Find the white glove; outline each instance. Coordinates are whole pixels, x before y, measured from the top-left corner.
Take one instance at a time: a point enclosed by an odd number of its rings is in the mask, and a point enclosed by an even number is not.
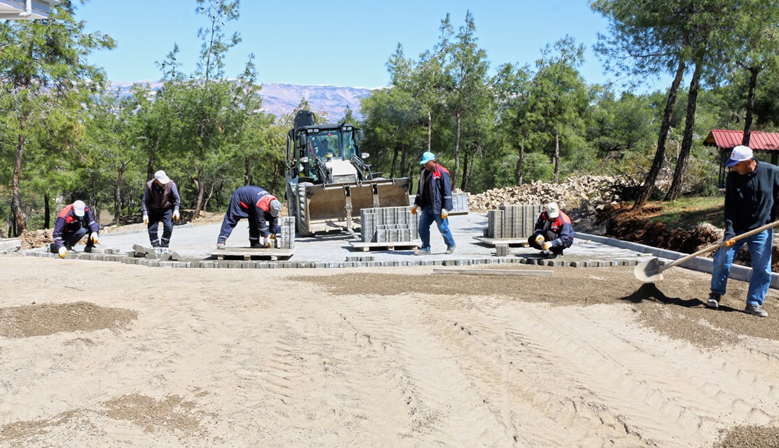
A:
[[[543,249],[545,250],[549,250],[552,246],[552,242],[545,242],[543,245]]]
[[[543,235],[538,235],[535,239],[536,244],[537,244],[540,246],[544,244],[545,239]]]
[[[172,218],[177,221],[180,219],[180,215],[179,210],[175,210],[173,213]]]
[[[99,240],[98,235],[98,233],[94,232],[90,234],[90,240],[91,240],[93,244],[98,244]]]
[[[62,246],[64,247],[60,247],[58,251],[59,256],[64,259],[66,256],[68,252],[66,248],[66,247]]]
[[[446,219],[447,218],[449,213],[446,209],[442,209],[441,211],[441,215],[442,219]]]
[[[411,210],[411,214],[414,215],[415,215],[421,210],[419,206],[417,205],[415,205]]]
[[[148,225],[149,221],[149,219],[148,215],[144,214],[143,217],[143,223],[147,225]]]
[[[272,242],[270,237],[263,237],[262,239],[263,245],[267,248],[271,248],[273,247]]]

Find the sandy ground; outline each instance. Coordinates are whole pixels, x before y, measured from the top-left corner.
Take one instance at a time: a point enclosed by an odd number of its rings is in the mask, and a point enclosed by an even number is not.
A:
[[[636,282],[631,268],[554,268],[554,277],[433,274],[431,268],[279,270],[158,269],[112,263],[0,256],[0,447],[291,447],[372,446],[382,447],[479,446],[510,447],[645,447],[779,446],[779,299],[774,290],[766,300],[767,320],[742,314],[746,284],[733,281],[720,311],[705,309],[709,275],[676,268],[664,272],[665,280],[654,286]],[[552,269],[520,265],[516,270]]]

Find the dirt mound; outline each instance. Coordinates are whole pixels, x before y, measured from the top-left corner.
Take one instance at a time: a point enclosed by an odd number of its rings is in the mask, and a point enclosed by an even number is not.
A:
[[[0,336],[14,338],[49,335],[60,332],[91,331],[106,329],[114,330],[127,327],[129,323],[137,318],[137,312],[129,310],[116,308],[106,308],[87,302],[75,302],[62,304],[44,304],[15,307],[0,308]]]
[[[605,235],[610,237],[689,254],[696,252],[721,242],[724,237],[724,230],[709,223],[701,223],[689,231],[681,228],[669,229],[665,223],[651,220],[660,214],[661,207],[655,205],[642,207],[638,210],[631,210],[631,204],[623,202],[606,206],[597,213],[596,223],[606,223]],[[772,251],[772,272],[779,272],[779,247],[777,243],[779,233],[775,233],[774,245]],[[736,256],[736,264],[751,266],[751,256],[745,245]],[[712,258],[717,251],[712,251],[702,256]]]
[[[44,229],[46,230],[27,231],[25,229],[19,237],[21,241],[21,245],[20,250],[34,249],[35,248],[43,247],[50,243],[53,243],[53,236],[52,238],[53,229]]]

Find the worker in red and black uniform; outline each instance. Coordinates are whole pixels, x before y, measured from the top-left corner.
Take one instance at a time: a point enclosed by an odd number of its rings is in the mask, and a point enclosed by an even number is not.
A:
[[[83,201],[78,200],[62,209],[57,216],[53,233],[54,244],[50,247],[53,253],[58,253],[61,258],[65,258],[67,254],[68,250],[72,250],[74,245],[84,236],[88,234],[88,239],[84,252],[91,252],[94,245],[98,243],[99,224],[95,220],[91,212]]]
[[[154,178],[146,183],[144,194],[141,204],[144,222],[147,226],[150,242],[153,247],[169,247],[173,226],[173,220],[179,221],[180,217],[179,209],[181,201],[176,184],[166,174],[162,169],[155,173]],[[158,239],[158,226],[160,222],[164,223],[162,237]]]
[[[278,218],[281,208],[281,204],[276,197],[259,187],[255,186],[246,186],[236,189],[233,194],[223,221],[217,243],[217,249],[223,249],[228,238],[239,220],[246,217],[249,221],[249,239],[251,248],[268,247],[273,247],[273,240],[279,231]]]
[[[531,247],[542,250],[542,254],[551,258],[563,255],[564,249],[568,248],[573,244],[574,238],[574,233],[571,220],[565,213],[560,210],[558,204],[553,201],[545,205],[545,211],[542,212],[536,222],[534,234],[529,237],[528,242]]]

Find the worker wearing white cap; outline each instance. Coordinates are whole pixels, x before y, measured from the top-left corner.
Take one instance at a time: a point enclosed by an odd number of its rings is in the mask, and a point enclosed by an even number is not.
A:
[[[173,228],[173,220],[179,221],[180,217],[179,211],[181,200],[176,184],[166,174],[162,169],[155,173],[154,178],[146,183],[144,194],[141,205],[144,223],[146,224],[152,247],[169,247]],[[163,225],[163,232],[162,237],[158,239],[158,226],[161,221]]]
[[[571,219],[561,210],[556,202],[550,202],[545,205],[545,209],[539,216],[535,224],[535,229],[533,234],[529,237],[528,242],[531,247],[542,251],[542,255],[552,258],[563,255],[564,250],[572,245],[574,240],[574,233]]]
[[[771,271],[773,236],[773,227],[743,239],[733,240],[739,235],[776,221],[775,201],[779,193],[779,167],[756,160],[750,147],[740,145],[734,147],[725,165],[732,170],[727,174],[724,207],[724,219],[725,223],[724,240],[727,244],[718,250],[714,257],[711,284],[711,292],[707,301],[707,307],[718,309],[721,298],[725,293],[728,277],[736,253],[746,244],[750,252],[752,268],[747,295],[745,313],[761,317],[767,317],[768,313],[762,306],[771,282]]]
[[[217,242],[217,249],[224,249],[227,240],[240,219],[245,218],[249,220],[249,232],[250,248],[273,248],[276,235],[280,231],[278,223],[281,205],[277,198],[258,186],[244,186],[235,190],[231,197],[227,212],[226,212]]]
[[[73,203],[66,206],[59,212],[55,221],[55,226],[53,232],[54,243],[51,247],[52,252],[59,254],[60,258],[65,258],[68,252],[88,233],[88,240],[84,252],[91,252],[94,245],[98,243],[99,224],[95,220],[90,210],[83,201],[78,200]]]

